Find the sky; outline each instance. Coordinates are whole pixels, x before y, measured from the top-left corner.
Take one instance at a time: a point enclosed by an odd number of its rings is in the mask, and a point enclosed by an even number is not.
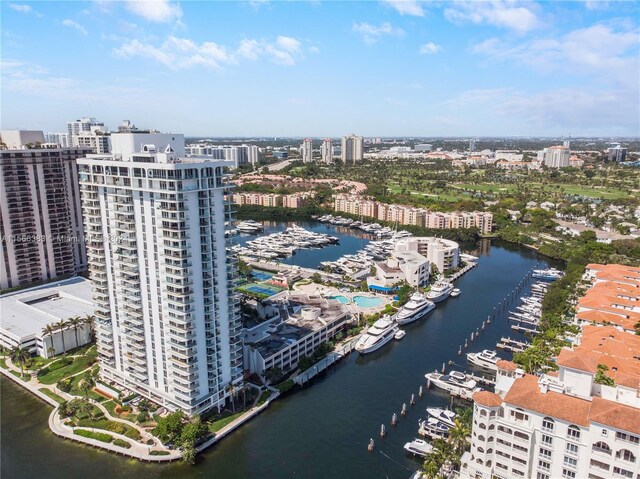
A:
[[[114,129],[126,118],[138,126],[194,136],[339,136],[354,133],[366,136],[640,136],[640,3],[597,1],[412,1],[324,2],[262,1],[240,2],[113,1],[27,2],[1,0],[1,128],[66,131],[66,122],[85,116],[95,117]]]

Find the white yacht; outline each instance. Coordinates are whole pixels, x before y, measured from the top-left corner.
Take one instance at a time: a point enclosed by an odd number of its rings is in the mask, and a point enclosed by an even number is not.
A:
[[[356,344],[355,349],[361,354],[366,354],[377,350],[386,344],[394,338],[397,328],[395,321],[390,316],[385,316],[373,324],[364,335],[362,335]]]
[[[448,438],[450,426],[447,425],[439,421],[433,417],[429,417],[425,420],[419,420],[419,428],[418,433],[423,436],[429,437],[433,439],[444,439]]]
[[[550,269],[533,270],[532,277],[535,278],[551,281],[561,278],[564,274],[564,272],[560,270],[553,268],[548,268]]]
[[[237,224],[237,228],[240,232],[247,233],[257,233],[262,230],[261,229],[261,228],[247,222],[242,222]]]
[[[467,353],[467,360],[474,365],[478,366],[492,370],[497,371],[497,367],[496,365],[497,361],[501,359],[497,355],[496,351],[488,350],[483,350],[482,352],[474,353]]]
[[[427,298],[435,303],[440,302],[448,298],[448,297],[454,288],[453,284],[446,282],[442,281],[438,281],[432,286],[430,291],[427,294]]]
[[[465,374],[457,371],[452,371],[447,374],[441,374],[437,372],[429,373],[425,375],[429,383],[439,388],[461,397],[470,399],[473,393],[478,390],[476,381]]]
[[[427,442],[421,439],[416,438],[412,441],[405,444],[404,449],[408,452],[412,454],[424,457],[429,454],[433,450],[433,446]]]
[[[417,292],[412,295],[410,299],[400,310],[395,317],[396,322],[400,325],[408,324],[425,316],[436,307],[435,303],[425,298],[425,296]]]
[[[459,288],[455,288],[451,291],[450,296],[452,297],[456,297],[460,295],[461,294],[461,290]]]
[[[427,408],[427,412],[429,416],[435,418],[440,422],[450,427],[455,426],[455,421],[457,414],[452,411],[448,409],[438,408]]]

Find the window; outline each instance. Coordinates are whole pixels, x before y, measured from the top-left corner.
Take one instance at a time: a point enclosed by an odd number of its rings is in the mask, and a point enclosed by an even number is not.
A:
[[[507,466],[497,462],[496,465],[499,468],[506,470],[508,470],[508,467]]]
[[[572,425],[568,428],[567,436],[570,438],[575,439],[577,439],[576,440],[580,438],[580,431],[579,427]]]
[[[562,473],[562,477],[570,479],[575,479],[576,477],[576,473],[577,472],[566,469],[563,469]]]
[[[577,467],[577,460],[574,458],[570,458],[572,457],[565,456],[564,458],[563,465],[575,468]]]
[[[572,455],[578,455],[578,445],[570,443],[567,443],[566,446],[566,453]]]
[[[524,477],[522,476],[524,476],[524,472],[514,469],[512,469],[512,473],[518,476]]]
[[[554,424],[555,424],[553,419],[549,417],[544,417],[542,423],[542,429],[543,431],[552,432],[554,429]]]
[[[551,466],[552,465],[548,462],[540,460],[538,464],[538,467],[543,470],[548,471],[550,470]]]
[[[623,469],[620,468],[616,466],[613,468],[613,472],[614,476],[618,476],[622,477],[631,478],[633,477],[633,473],[630,471]]]
[[[536,478],[537,479],[550,479],[550,476],[546,474],[539,472],[538,471]]]
[[[553,442],[553,438],[550,436],[546,435],[542,435],[542,437],[541,439],[543,444],[550,445],[552,445]]]
[[[541,448],[539,450],[539,454],[541,457],[548,458],[550,459],[552,456],[552,451],[547,449]]]
[[[624,433],[618,432],[616,432],[616,439],[617,439],[629,442],[636,444],[640,443],[640,439],[639,437]]]
[[[529,439],[529,435],[526,434],[519,431],[515,431],[514,434],[514,436],[521,439],[527,440]]]
[[[610,455],[612,454],[611,448],[604,442],[600,441],[594,444],[593,443],[592,450],[594,452],[598,452]]]
[[[528,421],[529,416],[527,414],[526,415],[522,409],[511,410],[511,418],[517,421],[524,422],[524,421]]]
[[[610,467],[608,464],[592,459],[591,458],[590,464],[592,467],[604,470],[609,471]]]
[[[635,462],[635,455],[630,451],[626,449],[620,449],[616,454],[616,458],[624,460],[624,461]]]

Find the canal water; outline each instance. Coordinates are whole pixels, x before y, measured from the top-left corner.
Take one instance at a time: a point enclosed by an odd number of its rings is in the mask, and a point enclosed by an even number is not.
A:
[[[457,356],[458,348],[535,265],[545,266],[549,263],[533,251],[519,246],[484,240],[465,251],[480,256],[479,265],[456,282],[463,292],[458,298],[449,298],[428,317],[407,328],[407,334],[403,340],[391,343],[375,353],[363,357],[353,354],[305,388],[271,405],[266,411],[199,457],[196,466],[143,464],[55,438],[47,429],[47,419],[50,408],[6,380],[1,380],[1,476],[8,478],[34,477],[62,479],[96,477],[133,478],[224,478],[235,479],[290,478],[329,478],[406,479],[421,464],[404,454],[403,444],[417,436],[418,420],[425,416],[425,407],[437,405],[446,406],[450,400],[430,389],[412,408],[408,405],[411,394],[417,395],[419,386],[425,384],[424,374],[442,367],[443,362],[454,361],[464,368],[464,357]],[[503,317],[492,322],[468,350],[494,349],[500,336],[522,337],[510,330],[507,320]],[[369,438],[375,438],[376,446],[374,453],[366,452]],[[386,424],[387,436],[381,441],[379,433],[381,423]],[[396,427],[389,426],[393,412],[398,414],[399,422]],[[403,401],[410,410],[405,418],[399,415]],[[324,227],[332,235],[335,229]]]

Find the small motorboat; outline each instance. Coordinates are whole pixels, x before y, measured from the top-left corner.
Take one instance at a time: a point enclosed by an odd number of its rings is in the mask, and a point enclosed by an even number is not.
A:
[[[461,290],[459,288],[455,288],[451,291],[450,296],[452,297],[456,297],[460,295],[461,294]]]
[[[395,339],[398,340],[402,339],[406,334],[406,333],[404,330],[398,329],[394,336]]]
[[[404,449],[408,452],[414,455],[418,455],[419,456],[424,457],[428,454],[433,451],[433,446],[426,441],[425,440],[416,438],[412,441],[408,442],[404,445]]]

